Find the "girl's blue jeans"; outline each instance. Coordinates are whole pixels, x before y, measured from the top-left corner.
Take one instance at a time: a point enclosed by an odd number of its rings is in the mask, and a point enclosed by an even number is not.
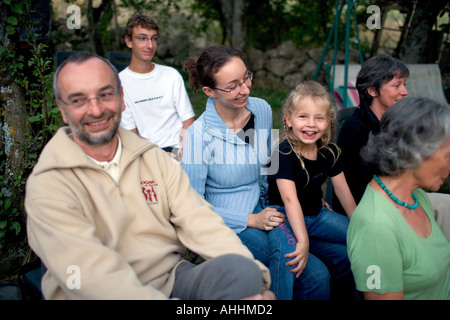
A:
[[[279,300],[305,300],[309,299],[313,300],[328,299],[332,296],[339,299],[357,299],[357,293],[347,253],[346,238],[349,218],[323,207],[320,212],[312,216],[305,216],[305,222],[310,241],[310,250],[306,267],[297,279],[286,264],[291,258],[286,258],[285,255],[295,251],[296,239],[288,221],[269,231],[265,231],[253,228],[248,228],[239,235],[243,243],[247,246],[257,259],[264,263],[270,270],[272,280],[271,289]],[[274,206],[280,212],[286,214],[284,207]],[[255,208],[255,213],[260,212],[263,207],[260,201],[259,207]],[[332,285],[330,285],[330,277]]]
[[[258,229],[249,227],[238,235],[243,243],[248,247],[256,259],[260,261],[268,267],[270,271],[272,283],[270,289],[276,296],[277,300],[326,300],[330,298],[330,277],[326,266],[316,257],[310,253],[308,259],[306,266],[298,279],[290,270],[285,264],[292,258],[285,258],[283,254],[293,252],[292,247],[295,247],[295,238],[291,238],[281,235],[277,231],[280,227],[275,228],[270,231],[265,231]]]
[[[243,243],[253,254],[255,258],[263,263],[269,268],[272,280],[270,289],[276,296],[280,300],[328,300],[330,297],[330,276],[327,268],[323,262],[312,254],[309,253],[307,265],[299,277],[292,273],[286,263],[293,258],[286,258],[285,254],[290,253],[294,251],[296,242],[294,234],[288,225],[284,223],[278,227],[268,231],[248,227],[238,235]],[[258,213],[268,206],[268,200],[267,196],[261,196],[253,213]],[[279,211],[285,214],[284,207],[278,207]]]
[[[347,232],[349,221],[348,217],[323,207],[319,213],[315,215],[305,217],[306,226],[310,240],[310,252],[313,252],[320,260],[326,264],[330,273],[332,282],[331,299],[351,300],[359,299],[359,297],[351,269],[351,265],[348,256],[346,240]]]

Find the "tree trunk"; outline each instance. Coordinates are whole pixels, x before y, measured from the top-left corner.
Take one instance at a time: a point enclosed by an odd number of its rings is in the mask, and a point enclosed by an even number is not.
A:
[[[2,133],[0,137],[0,146],[3,154],[0,158],[4,165],[3,179],[2,192],[5,198],[10,197],[15,205],[19,204],[23,210],[22,204],[24,195],[23,185],[15,185],[16,179],[22,175],[23,169],[26,165],[24,150],[28,148],[28,143],[25,134],[29,125],[28,119],[29,117],[25,105],[23,89],[13,82],[2,76],[0,80],[0,86],[1,90],[0,97],[0,107],[1,119],[0,124],[2,129]]]
[[[224,21],[224,28],[223,26],[224,32],[223,43],[229,45],[231,45],[232,41],[231,41],[233,25],[233,0],[220,0],[221,10],[223,15]]]
[[[439,54],[439,43],[433,30],[438,15],[448,2],[448,0],[436,0],[432,1],[426,0],[418,0],[410,27],[399,55],[399,58],[406,63],[432,63],[436,61]],[[436,51],[436,54],[431,56],[427,53]]]
[[[105,56],[109,48],[105,48],[104,41],[102,37],[102,33],[105,22],[105,19],[108,26],[112,17],[113,9],[112,0],[102,0],[98,7],[94,7],[94,0],[88,0],[87,7],[88,29],[89,38],[88,49],[90,51],[97,53],[98,55]]]
[[[246,45],[246,29],[245,20],[246,4],[246,0],[235,0],[234,4],[233,19],[233,27],[232,42],[232,46],[236,49],[243,51]]]
[[[24,194],[23,185],[17,186],[14,179],[22,174],[23,168],[26,167],[24,150],[28,149],[30,144],[25,136],[30,124],[28,120],[31,115],[27,109],[24,94],[24,89],[15,82],[17,76],[14,72],[14,68],[17,68],[20,61],[16,60],[12,62],[8,60],[0,70],[0,123],[1,127],[0,142],[0,150],[2,153],[0,160],[3,166],[4,172],[0,173],[3,177],[4,181],[1,190],[5,196],[11,197],[14,203],[18,204],[22,202]],[[4,52],[15,52],[18,56],[18,52],[22,52],[19,48],[20,38],[17,33],[9,34],[5,31],[8,25],[7,20],[8,14],[0,15],[0,34],[2,34],[0,45],[4,48]],[[0,4],[0,12],[9,12],[8,5]],[[28,61],[23,62],[25,65]]]
[[[26,135],[30,125],[28,119],[30,115],[26,107],[24,89],[15,82],[18,74],[14,72],[18,67],[19,61],[11,58],[11,53],[17,57],[19,50],[20,35],[19,31],[19,24],[11,24],[12,20],[8,21],[8,17],[12,17],[11,6],[0,1],[0,41],[2,64],[0,71],[0,124],[1,128],[0,139],[0,165],[2,169],[0,173],[1,193],[0,222],[9,221],[8,214],[13,207],[18,210],[19,216],[14,218],[14,223],[20,223],[23,231],[17,236],[9,231],[9,225],[6,229],[8,233],[1,239],[0,248],[0,281],[13,277],[22,264],[28,248],[26,243],[25,228],[25,216],[23,206],[25,191],[24,185],[18,182],[24,179],[23,174],[24,168],[29,167],[26,160],[27,155],[25,151],[29,149],[31,143],[27,140]],[[5,208],[5,202],[11,202],[11,207]]]
[[[235,48],[242,51],[245,47],[246,43],[246,35],[245,14],[247,6],[247,0],[220,0],[221,9],[224,17],[224,29],[225,39],[224,43],[230,45]]]
[[[88,0],[87,5],[87,19],[88,23],[87,30],[89,36],[88,37],[89,40],[86,44],[86,50],[88,51],[95,52],[96,47],[95,40],[95,26],[94,15],[93,0]]]

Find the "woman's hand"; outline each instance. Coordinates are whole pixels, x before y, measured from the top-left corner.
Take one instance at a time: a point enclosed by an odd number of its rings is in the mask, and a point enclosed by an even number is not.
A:
[[[295,273],[296,273],[296,278],[298,278],[301,274],[306,266],[308,258],[309,250],[309,240],[305,241],[297,242],[295,251],[289,254],[286,254],[285,257],[293,257],[295,258],[285,264],[289,267],[294,266],[295,267],[290,268],[290,272]]]
[[[251,227],[266,231],[272,230],[273,228],[278,226],[284,222],[286,218],[284,214],[279,212],[274,208],[269,207],[256,214],[249,214],[248,226]]]

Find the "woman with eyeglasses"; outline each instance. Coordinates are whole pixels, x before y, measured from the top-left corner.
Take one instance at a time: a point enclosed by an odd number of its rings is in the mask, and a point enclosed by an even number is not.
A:
[[[270,105],[264,99],[249,97],[253,74],[248,70],[244,57],[241,52],[227,46],[212,46],[204,51],[198,58],[188,58],[185,63],[185,69],[190,73],[190,84],[196,93],[201,89],[208,97],[205,111],[188,129],[185,135],[182,166],[188,175],[192,186],[213,206],[215,211],[253,253],[255,257],[269,267],[272,279],[271,289],[278,299],[328,299],[330,294],[329,281],[329,274],[325,265],[317,258],[310,255],[307,266],[298,278],[290,269],[295,267],[292,258],[281,256],[280,246],[296,239],[292,234],[286,233],[280,237],[276,232],[269,232],[285,222],[285,215],[268,206],[267,185],[267,175],[277,168],[276,164],[267,165],[271,153],[272,137],[272,113]]]

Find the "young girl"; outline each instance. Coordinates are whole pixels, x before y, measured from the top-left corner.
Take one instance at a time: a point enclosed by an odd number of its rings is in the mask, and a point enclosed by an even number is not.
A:
[[[285,252],[286,257],[293,258],[288,264],[296,274],[300,275],[307,262],[309,252],[313,253],[327,265],[332,279],[332,284],[336,283],[340,288],[339,297],[343,297],[342,290],[346,290],[350,297],[355,297],[355,289],[346,247],[346,233],[351,215],[356,206],[345,179],[343,172],[343,167],[339,157],[339,149],[331,140],[334,135],[334,127],[335,111],[327,90],[317,82],[307,81],[299,84],[288,96],[285,102],[283,120],[284,134],[280,139],[280,144],[274,151],[272,155],[272,162],[279,161],[279,171],[268,178],[270,206],[277,206],[279,212],[284,207],[287,214],[287,220],[285,228],[293,230],[296,240],[291,247],[291,252]],[[335,191],[347,214],[348,218],[323,206],[321,185],[330,177]],[[282,232],[284,228],[277,228]]]

